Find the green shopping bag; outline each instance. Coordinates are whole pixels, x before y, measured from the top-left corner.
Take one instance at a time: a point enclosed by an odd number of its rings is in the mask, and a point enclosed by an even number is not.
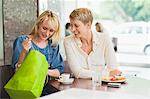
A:
[[[23,99],[21,98],[32,99],[38,97],[41,95],[44,84],[48,70],[48,63],[45,56],[41,53],[35,50],[31,50],[21,65],[21,66],[16,72],[12,78],[10,80],[5,86],[4,88],[8,93],[11,98],[16,99]]]

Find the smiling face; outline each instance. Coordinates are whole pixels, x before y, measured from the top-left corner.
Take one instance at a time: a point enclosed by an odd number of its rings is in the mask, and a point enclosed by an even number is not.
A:
[[[75,34],[74,35],[78,38],[85,37],[90,29],[88,23],[87,24],[83,24],[81,21],[77,20],[70,20],[71,26],[71,32]]]
[[[57,46],[60,38],[60,24],[58,16],[54,13],[51,11],[47,10],[45,11],[41,14],[40,15],[35,22],[35,23],[30,34],[32,37],[41,41],[48,40],[48,39],[52,41],[52,46]]]
[[[86,8],[80,8],[73,10],[70,15],[69,18],[70,18],[71,30],[75,35],[75,36],[79,38],[84,37],[84,38],[88,36],[87,35],[91,32],[91,27],[93,19],[93,18],[92,14],[90,10]]]
[[[55,33],[55,29],[53,24],[48,17],[40,24],[39,23],[38,31],[38,35],[39,39],[43,40],[47,40],[48,38],[53,37],[51,36]]]

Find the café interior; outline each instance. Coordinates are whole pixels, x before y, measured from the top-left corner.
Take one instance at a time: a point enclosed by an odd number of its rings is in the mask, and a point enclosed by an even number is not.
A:
[[[102,83],[98,86],[93,86],[93,79],[86,79],[74,78],[73,74],[68,65],[63,45],[63,40],[65,37],[65,24],[70,21],[69,19],[69,15],[74,9],[84,7],[90,9],[94,14],[94,21],[91,28],[95,29],[95,24],[97,21],[104,22],[104,25],[110,28],[109,34],[111,34],[111,30],[113,28],[112,21],[109,19],[104,21],[103,17],[107,16],[107,14],[111,12],[116,13],[121,13],[123,17],[116,17],[115,15],[111,18],[115,20],[119,20],[118,23],[125,22],[128,18],[122,13],[121,9],[113,10],[108,9],[104,10],[106,8],[112,7],[109,2],[113,2],[114,5],[116,0],[0,0],[0,58],[0,99],[9,99],[11,98],[10,94],[6,91],[4,87],[7,83],[12,78],[15,73],[11,66],[12,56],[13,43],[18,36],[20,35],[29,33],[36,19],[43,11],[48,10],[52,10],[60,17],[61,31],[60,48],[60,52],[65,62],[64,72],[65,76],[62,75],[61,78],[65,78],[68,73],[70,78],[69,82],[63,82],[59,79],[49,80],[47,84],[49,88],[49,94],[41,96],[35,98],[43,99],[47,99],[51,98],[62,99],[62,98],[69,99],[84,99],[82,98],[91,99],[96,99],[100,98],[111,99],[121,99],[119,98],[126,99],[150,99],[150,56],[144,54],[138,53],[122,52],[118,49],[115,53],[119,65],[119,69],[120,69],[124,78],[123,80],[114,81],[103,79],[103,76],[100,81]],[[119,1],[127,1],[125,0],[117,0]],[[107,11],[108,13],[103,14]],[[138,2],[138,0],[134,0],[136,1]]]

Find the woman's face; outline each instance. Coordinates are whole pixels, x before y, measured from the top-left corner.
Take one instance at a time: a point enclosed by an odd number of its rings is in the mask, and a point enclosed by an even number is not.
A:
[[[54,25],[50,24],[49,19],[50,18],[46,18],[43,22],[43,23],[39,25],[38,32],[38,37],[42,40],[46,40],[52,36],[55,32],[55,30]]]
[[[87,35],[89,29],[90,29],[88,25],[88,22],[87,24],[83,24],[81,21],[77,20],[70,20],[71,28],[71,32],[74,33],[74,34],[77,38],[84,37]]]

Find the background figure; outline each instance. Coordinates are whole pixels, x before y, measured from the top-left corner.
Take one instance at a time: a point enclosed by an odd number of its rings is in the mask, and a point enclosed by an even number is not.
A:
[[[66,23],[65,28],[65,36],[70,36],[68,35],[72,34],[70,30],[71,30],[71,27],[70,23]]]
[[[116,52],[118,51],[117,47],[117,43],[118,41],[117,37],[112,37],[112,41],[115,53]]]
[[[100,33],[108,32],[104,29],[104,28],[101,23],[97,22],[96,21],[95,27],[96,25],[96,31]],[[115,53],[116,51],[117,53],[117,38],[113,37],[112,40],[113,45]]]
[[[64,43],[65,50],[66,54],[66,59],[71,70],[76,78],[91,78],[92,76],[92,67],[96,66],[100,66],[101,67],[106,65],[109,71],[110,71],[110,75],[120,75],[121,73],[117,68],[118,63],[117,65],[116,59],[111,40],[109,37],[108,33],[100,33],[92,31],[91,27],[93,20],[93,16],[90,10],[86,8],[79,8],[72,11],[69,17],[70,18],[71,30],[71,32],[74,34],[65,38]]]
[[[97,21],[95,25],[96,27],[96,31],[99,32],[103,32],[104,29],[103,28],[102,24],[98,22]]]

